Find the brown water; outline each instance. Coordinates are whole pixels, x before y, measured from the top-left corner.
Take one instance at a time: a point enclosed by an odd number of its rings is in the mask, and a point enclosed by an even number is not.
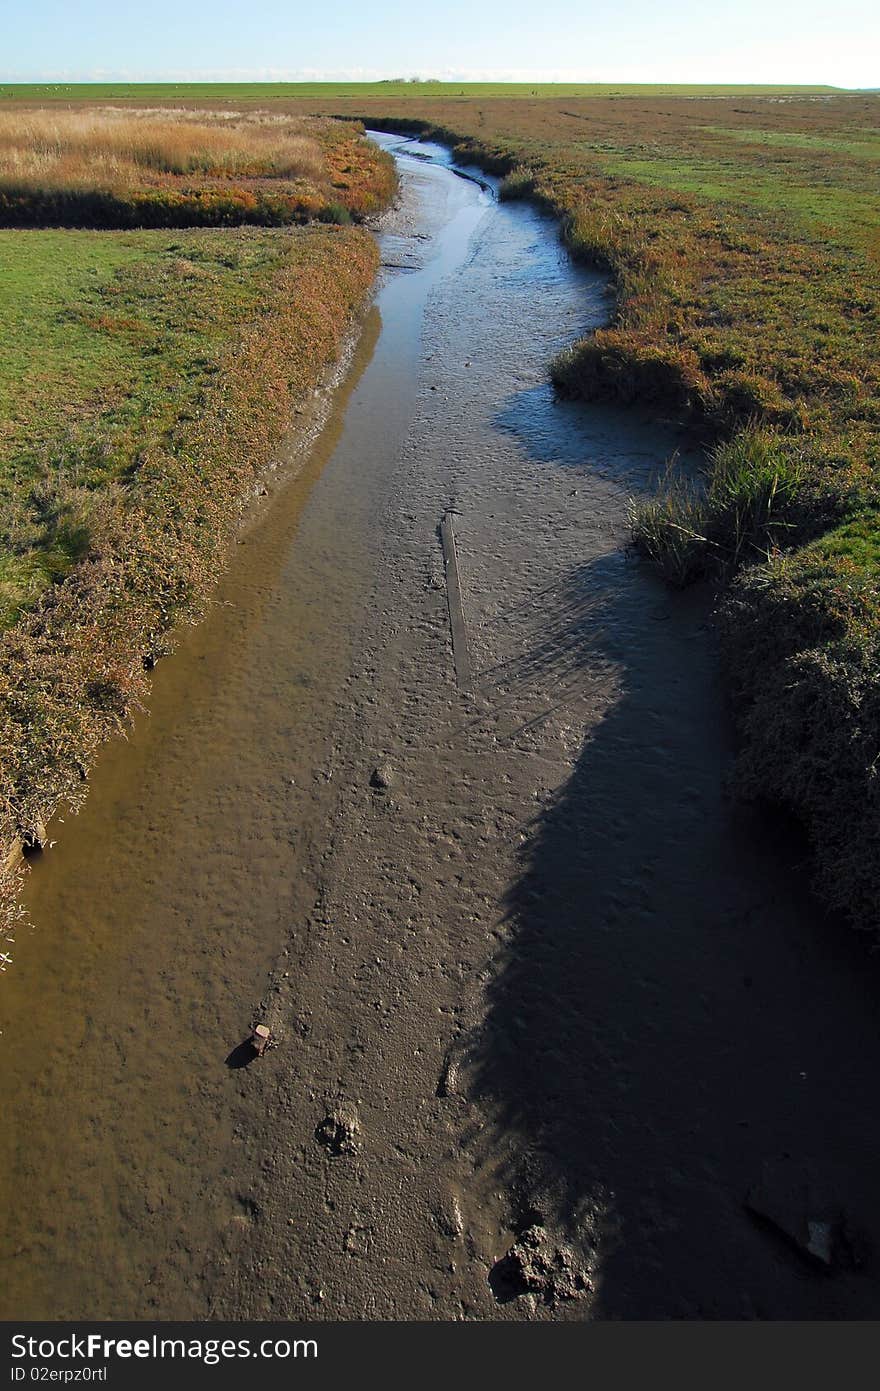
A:
[[[725,795],[733,748],[719,686],[709,594],[670,595],[627,551],[626,505],[680,442],[659,421],[555,400],[545,370],[550,355],[607,312],[603,281],[570,265],[548,221],[531,208],[498,204],[442,166],[442,151],[413,145],[401,157],[404,199],[382,236],[388,276],[326,430],[303,464],[280,469],[206,619],[157,670],[150,715],[101,758],[84,814],[56,830],[58,845],[35,865],[27,895],[33,922],[0,989],[4,1078],[2,1315],[29,1317],[867,1317],[880,1310],[876,1266],[869,1256],[826,1275],[744,1211],[743,1197],[767,1161],[790,1155],[797,1175],[815,1171],[866,1252],[880,1245],[875,1092],[880,1063],[877,969],[858,941],[816,910],[798,842]],[[510,1289],[498,1272],[506,1251],[539,1212],[544,1250],[583,1278],[576,1299]],[[457,689],[437,523],[453,504],[473,690]],[[279,1031],[280,1047],[247,1069],[224,1065],[259,1009]],[[336,1155],[320,1139],[327,1114],[352,1120],[352,1144]],[[372,767],[387,760],[394,776],[385,794],[369,788]]]

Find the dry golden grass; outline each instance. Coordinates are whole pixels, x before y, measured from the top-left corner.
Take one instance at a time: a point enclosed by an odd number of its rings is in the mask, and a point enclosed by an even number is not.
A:
[[[308,122],[281,117],[210,114],[198,117],[186,112],[123,111],[112,109],[82,112],[0,113],[0,181],[43,186],[126,188],[147,183],[166,183],[168,176],[263,177],[291,180],[304,179],[322,185],[328,178],[322,143]]]
[[[275,225],[314,220],[342,222],[363,217],[386,205],[396,185],[392,160],[364,139],[358,124],[278,113],[104,108],[60,111],[14,108],[0,109],[0,225],[124,227],[253,223]]]

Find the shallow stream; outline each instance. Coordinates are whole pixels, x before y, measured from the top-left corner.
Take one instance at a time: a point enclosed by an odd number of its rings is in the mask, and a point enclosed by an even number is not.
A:
[[[33,864],[26,895],[30,920],[0,987],[2,1087],[0,1318],[198,1317],[208,1314],[435,1317],[536,1316],[536,1302],[498,1303],[486,1275],[516,1232],[514,1195],[530,1173],[562,1228],[586,1204],[617,1211],[591,1275],[592,1309],[609,1315],[820,1315],[875,1308],[863,1275],[823,1285],[743,1214],[741,1198],[765,1159],[785,1150],[833,1155],[829,1176],[871,1227],[874,1163],[864,1120],[874,1112],[880,1033],[863,957],[815,912],[790,843],[731,806],[722,789],[731,761],[705,594],[672,600],[626,551],[626,497],[645,488],[679,442],[665,427],[616,412],[555,402],[545,374],[549,356],[607,315],[604,281],[570,264],[549,220],[456,174],[440,147],[382,136],[401,161],[403,196],[381,231],[384,274],[361,340],[313,449],[284,452],[205,619],[156,670],[149,715],[99,757],[85,811],[51,830],[57,844]],[[285,962],[291,966],[288,1041],[301,1028],[283,1105],[265,1089],[285,1066],[283,1046],[253,1069],[226,1066]],[[343,1163],[324,1172],[313,1136],[331,1095],[355,1097],[376,1144],[351,1196]],[[456,691],[436,525],[455,507],[474,693]],[[470,1033],[468,1111],[446,1112],[437,1080],[451,1038]],[[454,1203],[457,1258],[437,1248],[429,1211]],[[368,788],[371,766],[389,756],[402,783],[384,800]],[[263,1166],[286,1201],[283,1220],[258,1188]],[[361,1259],[351,1260],[350,1232],[368,1232]],[[248,1263],[275,1273],[248,1286]],[[302,935],[321,902],[323,929]]]

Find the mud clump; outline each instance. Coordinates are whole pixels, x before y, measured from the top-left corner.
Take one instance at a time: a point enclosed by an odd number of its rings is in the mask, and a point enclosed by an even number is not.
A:
[[[506,1254],[494,1264],[487,1279],[498,1303],[506,1303],[525,1294],[535,1295],[546,1303],[582,1298],[592,1292],[592,1283],[588,1272],[578,1260],[573,1250],[566,1243],[554,1241],[543,1225],[535,1224],[522,1232]]]
[[[375,767],[370,777],[370,787],[374,790],[380,792],[385,792],[393,785],[395,778],[394,770],[389,763],[383,762]]]
[[[316,1127],[315,1139],[333,1156],[352,1155],[358,1153],[361,1147],[360,1137],[361,1133],[359,1121],[351,1112],[329,1111]]]

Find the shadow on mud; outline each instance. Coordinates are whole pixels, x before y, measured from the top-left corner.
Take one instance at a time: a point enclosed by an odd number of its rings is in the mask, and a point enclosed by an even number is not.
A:
[[[231,1070],[236,1070],[247,1067],[257,1057],[250,1036],[236,1045],[225,1058],[225,1066]]]
[[[732,753],[718,682],[708,594],[669,595],[634,559],[616,549],[573,572],[564,583],[535,596],[531,636],[517,661],[482,676],[504,688],[526,684],[553,697],[579,679],[605,693],[571,777],[529,826],[519,874],[505,900],[505,942],[489,987],[485,1024],[469,1047],[472,1092],[493,1121],[490,1148],[510,1158],[501,1171],[515,1204],[538,1207],[575,1244],[600,1253],[593,1266],[593,1317],[833,1317],[877,1296],[863,1283],[860,1294],[811,1271],[755,1226],[742,1202],[768,1156],[789,1153],[817,1158],[825,1178],[869,1227],[879,1228],[869,1155],[880,1138],[873,1097],[880,1056],[876,974],[860,942],[822,914],[809,896],[805,846],[781,819],[738,806],[724,790]],[[509,1292],[499,1270],[499,1299]]]

